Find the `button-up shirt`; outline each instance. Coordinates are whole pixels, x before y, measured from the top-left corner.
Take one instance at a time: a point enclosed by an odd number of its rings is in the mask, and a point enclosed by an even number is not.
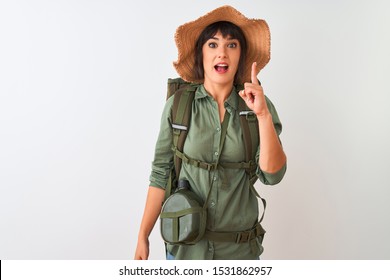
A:
[[[188,180],[193,191],[205,202],[211,187],[207,211],[207,230],[228,232],[250,230],[258,220],[259,213],[258,200],[251,186],[248,175],[244,169],[224,169],[220,167],[215,170],[209,171],[183,162],[179,178]],[[238,107],[238,93],[234,87],[224,104],[226,111],[230,116],[225,142],[220,153],[221,124],[217,102],[207,93],[203,85],[197,88],[192,106],[192,113],[187,137],[185,141],[183,152],[191,158],[210,163],[221,162],[245,162],[245,152],[242,129],[240,123]],[[194,245],[168,245],[168,251],[178,259],[257,259],[263,250],[260,240],[256,239],[246,243],[220,242],[214,242],[204,239]],[[173,163],[174,153],[172,149],[173,141],[171,122],[171,111],[173,103],[173,96],[167,100],[162,114],[160,130],[155,150],[155,154],[150,177],[150,186],[161,188],[165,189]],[[264,172],[258,166],[257,175],[264,184],[273,185],[281,181],[286,171],[286,164],[277,172],[272,174]],[[275,129],[279,136],[282,127],[273,104],[267,99],[267,104],[272,117]],[[259,148],[256,154],[256,162],[259,163]]]

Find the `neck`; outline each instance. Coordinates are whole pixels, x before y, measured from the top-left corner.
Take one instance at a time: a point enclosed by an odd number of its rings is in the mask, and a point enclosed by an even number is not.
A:
[[[233,83],[226,84],[222,84],[210,83],[206,81],[204,82],[204,86],[207,92],[216,100],[218,104],[223,104],[223,103],[229,96],[231,92],[233,85]]]

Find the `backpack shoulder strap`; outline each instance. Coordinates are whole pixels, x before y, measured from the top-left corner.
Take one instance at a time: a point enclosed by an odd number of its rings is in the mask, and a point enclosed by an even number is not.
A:
[[[243,137],[245,149],[245,160],[248,162],[255,161],[255,157],[259,144],[259,130],[258,123],[257,119],[255,115],[246,105],[243,99],[239,97],[239,111],[240,123],[243,134]],[[253,185],[257,178],[255,173],[257,165],[256,163],[251,169],[247,169],[247,173],[251,176],[251,182]]]
[[[173,150],[183,151],[185,141],[188,131],[191,117],[192,105],[196,89],[198,85],[187,82],[179,78],[174,79],[168,79],[167,99],[173,95],[174,100],[171,112],[173,143]],[[180,173],[182,160],[178,157],[176,152],[174,152],[174,168],[171,170],[168,182],[165,191],[165,201],[176,187],[178,177]]]
[[[245,150],[245,158],[247,162],[255,161],[256,154],[259,144],[259,130],[257,118],[255,114],[248,108],[244,100],[239,97],[239,109],[240,123],[243,135]],[[261,199],[264,208],[262,216],[260,217],[259,224],[263,220],[266,207],[266,200],[260,196],[256,190],[253,185],[257,180],[256,170],[259,163],[253,162],[256,163],[251,165],[252,167],[246,170],[246,171],[250,177],[250,186],[257,197]]]
[[[182,152],[184,147],[184,143],[188,133],[190,123],[192,107],[192,101],[193,103],[196,87],[194,86],[188,86],[177,91],[174,96],[174,100],[171,115],[172,113],[172,119],[173,143],[173,148]],[[175,153],[174,159],[175,173],[179,175],[181,167],[181,160],[182,159],[178,158]]]

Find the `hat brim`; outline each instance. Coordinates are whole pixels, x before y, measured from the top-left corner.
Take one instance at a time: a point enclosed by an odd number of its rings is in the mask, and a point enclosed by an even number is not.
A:
[[[248,48],[246,57],[243,81],[251,81],[251,68],[253,62],[257,62],[256,75],[270,61],[270,33],[268,25],[265,20],[259,19],[251,19],[247,18],[237,10],[230,6],[222,6],[193,21],[184,24],[178,27],[175,34],[175,40],[178,51],[178,60],[173,64],[181,78],[189,82],[203,83],[203,80],[197,80],[194,75],[195,47],[196,42],[203,30],[210,24],[220,21],[227,21],[236,25],[242,29],[246,39]]]

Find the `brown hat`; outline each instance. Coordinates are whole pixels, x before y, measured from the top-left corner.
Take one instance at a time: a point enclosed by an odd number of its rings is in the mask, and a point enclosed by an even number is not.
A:
[[[257,75],[270,59],[270,32],[267,23],[261,19],[249,19],[231,6],[222,6],[193,21],[184,24],[178,27],[175,35],[175,39],[178,50],[178,60],[173,63],[179,75],[185,80],[191,82],[204,82],[196,80],[194,72],[195,50],[195,44],[202,31],[210,24],[220,21],[227,21],[232,23],[241,28],[245,36],[247,43],[247,54],[245,64],[244,81],[250,81],[251,77],[251,67],[253,62],[257,62]]]

